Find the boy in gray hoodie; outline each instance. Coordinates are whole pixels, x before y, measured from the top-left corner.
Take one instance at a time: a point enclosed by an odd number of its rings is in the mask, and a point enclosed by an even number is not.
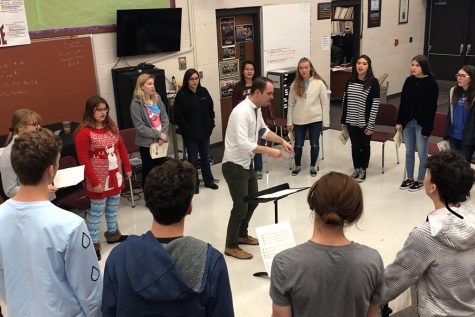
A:
[[[417,302],[418,316],[473,316],[475,309],[475,213],[468,204],[460,204],[468,197],[475,179],[474,172],[470,165],[457,151],[444,151],[427,158],[426,165],[427,170],[423,184],[427,195],[433,202],[435,210],[429,213],[427,221],[413,229],[405,243],[403,249],[399,251],[394,262],[385,268],[386,301],[392,300],[412,285],[416,285],[418,298]]]

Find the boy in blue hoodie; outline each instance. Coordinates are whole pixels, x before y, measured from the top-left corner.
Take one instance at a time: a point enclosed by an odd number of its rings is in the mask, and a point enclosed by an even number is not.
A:
[[[196,170],[190,163],[171,159],[151,171],[147,177],[144,192],[146,204],[153,216],[153,222],[150,231],[140,236],[131,236],[124,242],[113,249],[107,260],[104,275],[103,306],[103,316],[234,316],[232,298],[227,268],[222,254],[207,243],[189,236],[183,236],[185,217],[192,212],[192,200],[196,184]]]

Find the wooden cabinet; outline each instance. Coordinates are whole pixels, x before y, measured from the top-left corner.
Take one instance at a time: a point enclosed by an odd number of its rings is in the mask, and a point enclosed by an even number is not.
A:
[[[346,83],[351,76],[352,74],[352,68],[350,67],[345,67],[347,68],[331,69],[330,82],[330,88],[332,92],[331,96],[337,99],[342,99],[344,92]]]

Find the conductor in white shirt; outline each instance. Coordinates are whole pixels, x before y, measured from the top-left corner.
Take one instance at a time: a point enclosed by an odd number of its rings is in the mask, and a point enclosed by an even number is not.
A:
[[[244,197],[258,191],[257,178],[252,166],[253,156],[257,153],[265,153],[274,158],[284,157],[280,149],[258,145],[258,139],[260,138],[282,144],[286,152],[293,153],[293,147],[281,137],[268,129],[263,120],[261,111],[256,111],[261,107],[268,107],[273,98],[274,86],[272,80],[264,77],[256,77],[253,82],[250,95],[233,109],[228,122],[225,139],[225,149],[223,158],[222,171],[230,192],[233,204],[228,224],[225,250],[224,254],[240,259],[251,259],[253,255],[239,247],[239,244],[258,245],[258,240],[248,234],[248,224],[257,205],[255,202],[245,202]]]

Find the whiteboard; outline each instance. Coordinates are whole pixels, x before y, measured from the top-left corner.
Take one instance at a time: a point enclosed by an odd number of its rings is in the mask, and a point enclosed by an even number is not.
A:
[[[310,3],[298,3],[296,4],[274,5],[262,6],[262,13],[262,74],[266,75],[268,71],[271,71],[288,67],[297,67],[298,62],[302,57],[306,57],[310,58]]]

